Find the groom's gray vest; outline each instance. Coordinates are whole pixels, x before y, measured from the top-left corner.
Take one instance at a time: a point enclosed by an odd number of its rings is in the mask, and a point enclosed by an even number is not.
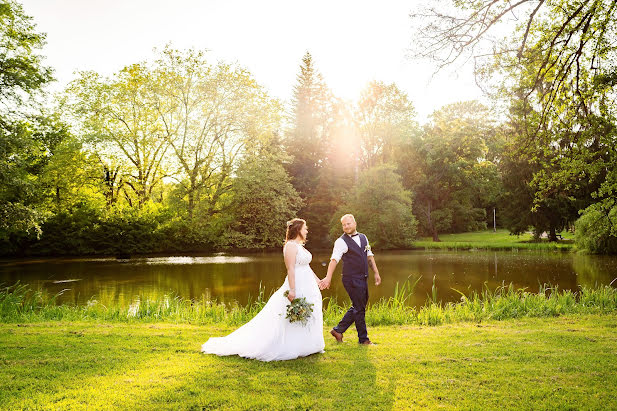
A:
[[[368,261],[366,248],[368,241],[364,234],[359,233],[360,243],[360,247],[348,234],[344,234],[340,237],[344,240],[348,247],[348,251],[342,255],[343,264],[342,273],[344,278],[359,278],[364,279],[368,277]]]

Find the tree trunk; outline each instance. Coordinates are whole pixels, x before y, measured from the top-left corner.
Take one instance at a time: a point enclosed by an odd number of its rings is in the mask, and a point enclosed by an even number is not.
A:
[[[533,237],[534,241],[540,241],[541,235],[542,233],[539,228],[535,227],[533,231]]]
[[[436,229],[432,221],[431,216],[431,203],[429,200],[427,210],[427,213],[429,230],[431,231],[433,239],[433,242],[438,242],[442,241],[438,238],[438,234]]]
[[[556,242],[557,240],[556,232],[555,227],[551,226],[550,229],[549,236],[548,240],[550,241],[548,242]]]
[[[189,220],[192,220],[193,218],[194,202],[194,192],[192,188],[191,188],[188,193],[188,205],[187,205]]]
[[[438,236],[437,230],[436,229],[433,224],[433,226],[431,228],[432,232],[433,242],[441,242],[441,241]]]
[[[197,189],[197,178],[195,174],[197,170],[193,169],[190,175],[190,181],[189,179],[190,184],[188,190],[188,201],[187,208],[189,220],[193,219],[194,210],[195,206],[195,196]]]

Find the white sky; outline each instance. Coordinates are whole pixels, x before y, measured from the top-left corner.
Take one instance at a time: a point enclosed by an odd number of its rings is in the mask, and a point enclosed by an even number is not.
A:
[[[419,0],[348,1],[242,0],[21,0],[26,14],[33,17],[39,31],[47,33],[47,44],[41,53],[47,57],[45,62],[54,68],[59,88],[71,80],[75,70],[94,70],[107,76],[130,64],[153,57],[153,49],[171,42],[174,47],[208,49],[211,59],[238,63],[248,68],[260,84],[266,87],[272,95],[286,101],[290,99],[302,57],[307,50],[311,53],[316,66],[335,95],[350,100],[355,100],[368,81],[377,80],[396,84],[409,95],[416,108],[419,122],[424,122],[431,112],[447,103],[481,98],[481,93],[475,84],[470,68],[439,74],[431,80],[433,69],[429,63],[414,61],[406,57],[412,34],[409,12],[424,3]]]

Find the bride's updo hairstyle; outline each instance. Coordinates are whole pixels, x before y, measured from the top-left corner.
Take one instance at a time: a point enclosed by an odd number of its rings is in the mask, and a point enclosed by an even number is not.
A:
[[[295,218],[287,222],[286,238],[285,242],[296,239],[299,235],[301,236],[300,232],[302,228],[306,223],[306,221],[299,218]]]

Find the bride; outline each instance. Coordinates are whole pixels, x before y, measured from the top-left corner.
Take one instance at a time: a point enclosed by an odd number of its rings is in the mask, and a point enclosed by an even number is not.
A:
[[[304,220],[296,218],[287,223],[286,242],[283,248],[284,259],[287,270],[287,276],[283,284],[270,298],[265,306],[253,319],[226,337],[213,337],[201,346],[201,351],[208,354],[225,355],[233,355],[265,361],[288,360],[324,351],[322,300],[321,293],[318,285],[319,279],[309,266],[313,255],[304,248],[308,229]],[[307,302],[313,304],[313,312],[306,325],[299,322],[290,323],[286,316],[286,305],[295,298],[306,298]],[[286,298],[284,294],[288,289],[289,293]]]

